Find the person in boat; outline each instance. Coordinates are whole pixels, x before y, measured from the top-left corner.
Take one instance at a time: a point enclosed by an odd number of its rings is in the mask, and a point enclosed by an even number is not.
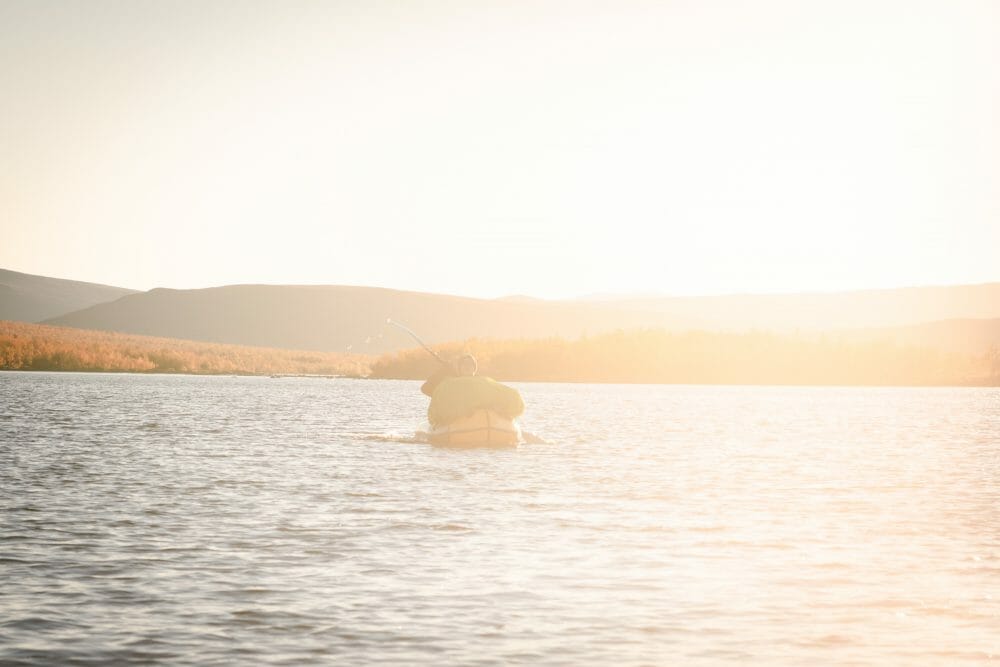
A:
[[[475,376],[478,371],[478,364],[474,356],[470,354],[465,354],[458,358],[456,362],[450,365],[444,365],[439,369],[427,380],[422,385],[420,389],[422,393],[429,397],[433,398],[434,390],[444,381],[455,377],[468,376]]]
[[[428,419],[433,427],[440,427],[467,416],[477,410],[483,409],[490,410],[512,421],[524,412],[524,402],[516,389],[500,383],[489,377],[478,376],[478,363],[473,355],[466,354],[459,358],[454,368],[443,368],[426,381],[420,388],[423,393],[431,397],[431,401],[428,411]]]

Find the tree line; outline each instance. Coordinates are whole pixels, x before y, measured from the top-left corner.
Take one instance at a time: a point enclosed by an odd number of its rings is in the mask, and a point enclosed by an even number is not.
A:
[[[835,335],[807,334],[786,335],[766,332],[730,333],[696,331],[637,330],[616,332],[572,340],[560,338],[520,340],[475,339],[435,346],[435,351],[447,360],[468,352],[478,357],[480,372],[502,380],[617,383],[893,385],[1000,385],[1000,346],[983,355],[964,355],[884,340],[858,341]],[[420,348],[380,356],[371,364],[370,378],[426,379],[440,364]]]
[[[0,320],[0,370],[137,372],[160,373],[216,374],[305,374],[362,376],[368,372],[369,359],[361,355],[289,350],[203,342],[69,328]]]
[[[835,335],[809,334],[674,332],[662,330],[633,330],[572,339],[559,338],[498,340],[477,338],[433,346],[444,359],[455,359],[466,351],[477,356],[481,373],[503,380],[522,381],[622,383],[896,385],[1000,385],[1000,345],[981,355],[965,355],[884,340],[858,341]],[[427,379],[440,365],[420,347],[378,357],[233,345],[58,327],[0,320],[0,370],[88,371],[211,374],[307,374],[394,379]]]

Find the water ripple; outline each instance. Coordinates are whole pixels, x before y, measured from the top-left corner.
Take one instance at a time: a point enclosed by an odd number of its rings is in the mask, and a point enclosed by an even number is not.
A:
[[[427,406],[415,383],[296,379],[278,383],[256,378],[0,373],[0,662],[5,665],[94,664],[286,665],[337,664],[587,665],[730,664],[803,665],[982,664],[1000,657],[1000,393],[989,389],[893,389],[523,385],[531,427],[548,441],[505,452],[447,451],[420,444],[411,437]]]

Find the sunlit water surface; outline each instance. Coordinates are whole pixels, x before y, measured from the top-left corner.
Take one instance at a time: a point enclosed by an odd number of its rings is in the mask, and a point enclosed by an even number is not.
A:
[[[0,373],[0,662],[11,665],[134,662],[182,664],[412,664],[637,665],[752,663],[774,665],[896,665],[1000,662],[1000,392],[993,389],[905,389],[553,385],[518,384],[527,402],[526,427],[551,441],[510,451],[450,451],[408,441],[427,407],[417,383],[316,379]]]

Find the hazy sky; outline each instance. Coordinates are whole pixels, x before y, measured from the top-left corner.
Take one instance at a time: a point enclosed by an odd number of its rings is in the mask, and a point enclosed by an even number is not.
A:
[[[994,0],[571,2],[193,2],[0,0],[0,267],[143,289],[245,283],[361,284],[482,296],[519,293],[550,297],[602,292],[702,293],[813,290],[1000,281],[1000,4]]]

